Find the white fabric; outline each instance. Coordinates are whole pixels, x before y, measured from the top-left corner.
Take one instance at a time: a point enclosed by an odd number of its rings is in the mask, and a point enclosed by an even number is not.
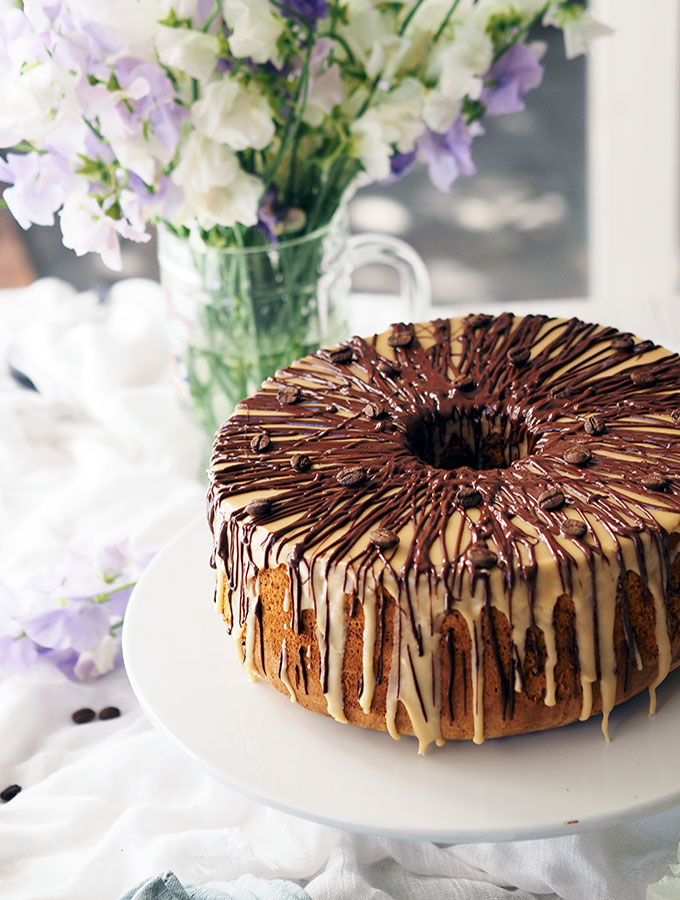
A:
[[[679,880],[669,875],[680,837],[680,808],[633,824],[559,839],[446,847],[350,834],[293,818],[250,801],[210,778],[145,721],[122,670],[91,684],[73,684],[52,667],[39,665],[0,684],[0,788],[17,782],[24,790],[9,803],[0,805],[0,897],[4,900],[114,900],[140,881],[170,868],[184,882],[227,881],[244,873],[297,881],[314,900],[431,900],[511,900],[553,897],[572,900],[641,900],[649,883],[669,877],[649,894],[649,900],[680,898]],[[41,561],[56,561],[68,540],[82,532],[106,542],[126,534],[139,548],[161,544],[203,506],[204,487],[200,477],[200,438],[187,421],[172,392],[159,288],[146,281],[120,283],[105,308],[91,295],[76,295],[60,282],[43,281],[26,290],[0,293],[0,579],[17,588]],[[121,718],[75,726],[69,716],[83,705],[97,710],[109,704],[121,707]],[[40,386],[40,395],[18,388],[4,373],[6,354]]]

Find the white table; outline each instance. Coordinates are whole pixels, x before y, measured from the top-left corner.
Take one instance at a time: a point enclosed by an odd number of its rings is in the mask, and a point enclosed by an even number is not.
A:
[[[0,897],[10,900],[114,900],[136,882],[169,868],[188,883],[231,879],[244,872],[299,881],[313,899],[437,897],[494,900],[558,897],[567,900],[641,900],[648,884],[668,875],[680,838],[680,808],[630,825],[553,840],[443,847],[349,834],[274,812],[215,782],[147,723],[121,669],[93,684],[73,684],[51,667],[39,665],[0,682],[0,787],[16,782],[24,788],[11,802],[0,806]],[[0,359],[14,343],[14,356],[39,384],[41,394],[22,390],[0,371],[0,581],[17,592],[41,564],[56,564],[69,540],[80,534],[105,542],[124,533],[137,545],[160,545],[202,507],[204,488],[197,474],[200,440],[178,406],[169,383],[167,346],[158,327],[163,315],[157,286],[133,281],[116,287],[107,317],[88,296],[76,296],[63,284],[47,280],[24,290],[0,293]],[[574,313],[615,324],[680,348],[680,327],[673,304],[629,312],[626,318],[573,300],[558,303],[514,305],[515,311]],[[113,704],[123,710],[121,718],[75,727],[69,716],[82,706],[98,709]]]

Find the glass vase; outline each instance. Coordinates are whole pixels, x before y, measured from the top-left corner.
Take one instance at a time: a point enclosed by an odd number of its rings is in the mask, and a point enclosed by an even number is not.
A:
[[[179,389],[188,402],[197,423],[210,438],[239,402],[258,388],[266,378],[293,361],[323,346],[332,346],[349,335],[348,313],[352,271],[360,265],[379,263],[397,269],[403,300],[399,308],[414,320],[429,301],[429,281],[423,262],[411,247],[394,237],[372,234],[349,236],[345,212],[338,214],[328,225],[302,237],[254,247],[216,248],[196,243],[162,228],[158,234],[158,254],[161,280],[168,303],[170,340]]]

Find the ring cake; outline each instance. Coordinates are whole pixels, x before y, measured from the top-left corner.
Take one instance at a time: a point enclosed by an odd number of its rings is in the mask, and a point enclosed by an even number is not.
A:
[[[264,679],[303,706],[364,727],[417,737],[421,753],[431,742],[504,736],[553,727],[601,713],[604,733],[613,706],[647,688],[653,713],[656,688],[680,658],[680,360],[679,356],[614,329],[573,320],[504,314],[394,325],[390,331],[308,356],[271,377],[217,432],[210,466],[209,519],[214,537],[215,599],[249,674]]]

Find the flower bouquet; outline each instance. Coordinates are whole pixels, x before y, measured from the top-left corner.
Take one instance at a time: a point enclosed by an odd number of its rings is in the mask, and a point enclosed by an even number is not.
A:
[[[52,224],[58,212],[64,244],[79,254],[95,250],[112,269],[120,268],[119,237],[146,242],[150,223],[159,225],[161,269],[175,311],[183,374],[206,429],[212,430],[233,404],[282,364],[342,335],[350,269],[343,212],[347,200],[361,185],[403,177],[418,156],[427,164],[434,185],[447,192],[457,176],[473,174],[472,143],[483,131],[483,118],[522,109],[524,94],[541,83],[543,45],[528,38],[538,21],[563,29],[568,56],[584,51],[590,40],[604,30],[581,4],[562,0],[157,0],[24,0],[0,0],[0,146],[16,148],[0,161],[5,203],[22,226]]]

